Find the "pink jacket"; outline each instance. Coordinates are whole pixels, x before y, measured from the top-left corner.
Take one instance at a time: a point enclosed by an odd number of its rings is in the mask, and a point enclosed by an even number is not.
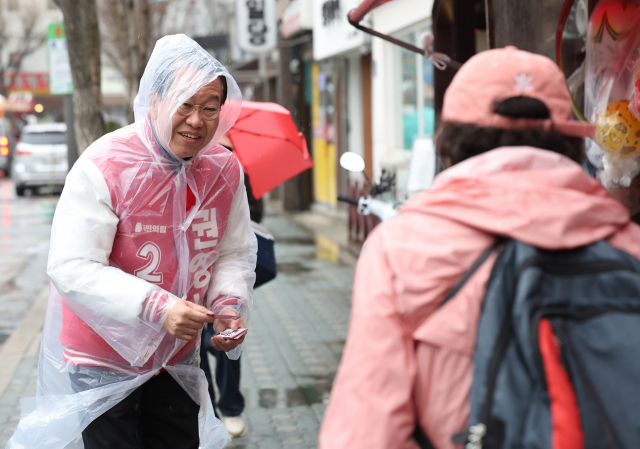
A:
[[[528,147],[497,149],[465,161],[441,173],[429,190],[415,197],[404,206],[399,216],[379,227],[369,238],[356,270],[349,335],[319,437],[321,449],[351,448],[384,449],[418,448],[412,437],[417,421],[436,449],[452,449],[451,436],[467,428],[473,352],[481,302],[495,255],[483,265],[454,298],[442,307],[438,307],[448,292],[494,239],[491,235],[503,235],[546,249],[572,248],[606,238],[612,244],[640,259],[640,227],[631,222],[627,210],[577,164],[558,154]]]

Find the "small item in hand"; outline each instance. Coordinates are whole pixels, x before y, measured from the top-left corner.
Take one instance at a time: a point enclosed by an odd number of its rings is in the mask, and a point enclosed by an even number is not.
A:
[[[215,336],[221,336],[227,340],[231,339],[236,340],[240,338],[248,332],[248,328],[240,328],[236,330],[230,329],[230,328],[225,330],[214,335]]]
[[[234,320],[240,318],[240,316],[238,315],[217,315],[211,312],[207,313],[207,316],[213,317],[214,319],[227,320]]]

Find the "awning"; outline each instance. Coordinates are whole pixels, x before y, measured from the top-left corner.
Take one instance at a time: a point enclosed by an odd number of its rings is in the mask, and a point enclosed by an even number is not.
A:
[[[433,41],[433,35],[423,37],[424,48],[420,48],[413,45],[390,36],[376,31],[360,24],[365,15],[375,8],[393,0],[365,0],[356,8],[348,13],[348,19],[350,24],[356,28],[366,33],[382,39],[400,46],[406,49],[422,55],[432,60],[435,67],[442,69],[449,67],[457,69],[462,65],[458,62],[453,60],[448,56],[441,53],[432,52],[430,48]]]

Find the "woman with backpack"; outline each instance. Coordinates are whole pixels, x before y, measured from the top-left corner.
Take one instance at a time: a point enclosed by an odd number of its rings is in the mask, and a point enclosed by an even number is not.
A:
[[[474,395],[492,391],[511,379],[515,385],[521,378],[512,373],[498,377],[498,386],[472,387],[478,330],[489,279],[510,273],[491,273],[494,266],[500,271],[498,242],[509,239],[551,258],[602,240],[634,270],[640,268],[640,228],[629,220],[629,212],[583,169],[583,137],[593,136],[593,126],[572,120],[572,106],[563,75],[550,59],[510,47],[483,52],[470,59],[457,73],[445,95],[442,113],[443,123],[435,142],[446,169],[437,176],[431,188],[408,201],[397,217],[379,226],[370,236],[356,270],[349,335],[319,437],[320,449],[356,448],[413,448],[433,446],[437,449],[468,447],[514,447],[509,439],[518,438],[519,447],[579,448],[584,441],[576,401],[582,410],[582,390],[562,396],[569,388],[560,388],[561,400],[571,412],[560,416],[554,411],[556,383],[530,397],[552,397],[550,417],[527,417],[541,427],[536,446],[503,422],[476,423],[469,416],[474,414]],[[576,381],[572,367],[559,362],[549,365],[561,339],[549,332],[542,348],[543,374],[553,374],[561,386]],[[614,431],[605,430],[602,438],[618,438]],[[542,432],[552,429],[554,434],[546,441]],[[506,350],[505,360],[519,356]],[[526,399],[515,405],[527,408]],[[496,409],[489,408],[491,422]],[[521,329],[508,329],[512,336]],[[523,430],[531,423],[523,419]],[[630,282],[640,279],[635,273]]]

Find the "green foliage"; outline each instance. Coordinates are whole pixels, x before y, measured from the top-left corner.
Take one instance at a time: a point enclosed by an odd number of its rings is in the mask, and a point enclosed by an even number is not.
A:
[[[105,132],[108,133],[112,132],[122,127],[121,126],[119,123],[112,121],[107,121],[105,124]]]

